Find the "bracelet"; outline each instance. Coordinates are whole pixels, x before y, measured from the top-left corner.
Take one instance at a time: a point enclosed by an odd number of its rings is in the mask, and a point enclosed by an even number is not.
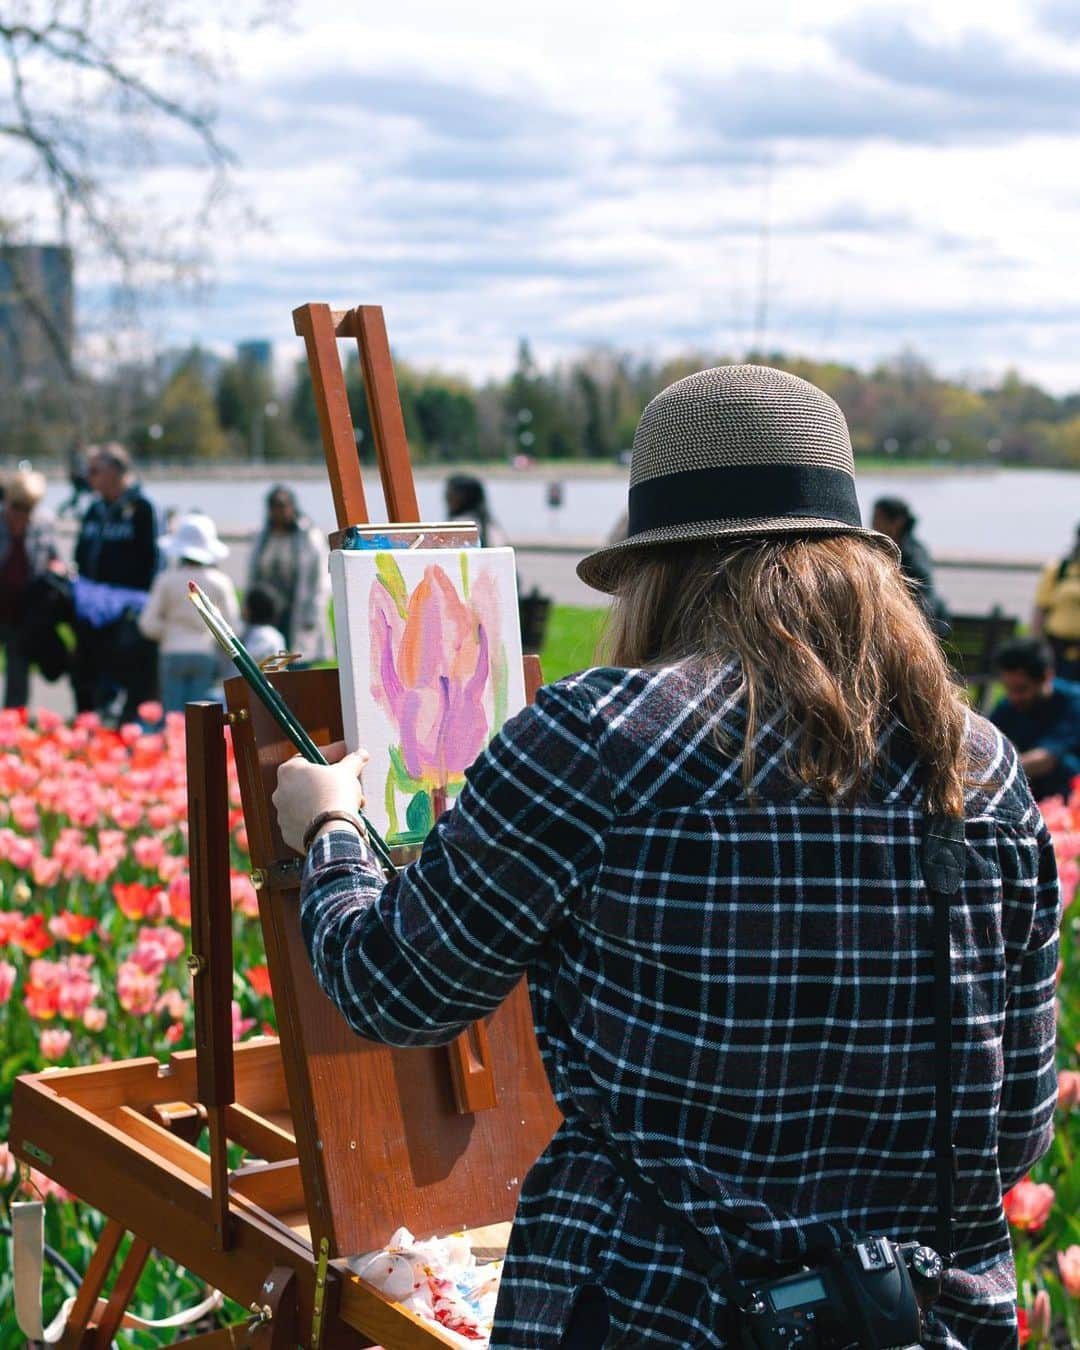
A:
[[[305,854],[309,851],[316,835],[323,826],[332,821],[339,820],[349,824],[355,828],[363,840],[367,841],[368,837],[367,827],[357,813],[345,810],[328,810],[319,813],[312,819],[304,833],[302,841],[302,847]]]

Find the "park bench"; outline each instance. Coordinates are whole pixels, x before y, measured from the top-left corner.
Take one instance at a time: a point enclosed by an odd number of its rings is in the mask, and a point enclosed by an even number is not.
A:
[[[1015,616],[1005,614],[1000,606],[994,606],[988,614],[979,615],[963,614],[950,615],[950,631],[941,641],[951,667],[968,686],[973,706],[980,711],[987,711],[995,679],[994,654],[999,645],[1017,634],[1019,619]]]

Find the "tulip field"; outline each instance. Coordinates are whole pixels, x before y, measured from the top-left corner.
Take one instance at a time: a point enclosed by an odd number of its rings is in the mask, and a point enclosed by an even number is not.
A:
[[[36,1172],[22,1178],[5,1143],[15,1076],[51,1065],[73,1065],[167,1053],[192,1046],[192,1010],[185,958],[189,945],[190,893],[186,854],[186,800],[183,718],[171,715],[158,733],[134,725],[108,730],[91,714],[67,724],[52,714],[0,711],[0,1222],[7,1223],[7,1203],[23,1194],[47,1196],[46,1238],[57,1258],[46,1267],[46,1312],[51,1316],[83,1270],[103,1220]],[[1080,1346],[1080,962],[1075,951],[1080,919],[1067,909],[1063,925],[1059,1029],[1060,1103],[1052,1150],[1005,1199],[1014,1237],[1024,1343]],[[273,1031],[273,1012],[234,772],[229,767],[235,957],[233,1038]],[[133,1310],[145,1317],[162,1317],[201,1300],[205,1292],[196,1280],[167,1262],[153,1260],[141,1279]],[[1066,902],[1074,900],[1080,875],[1080,785],[1070,801],[1044,802],[1044,813],[1055,840]],[[0,1350],[23,1344],[11,1311],[11,1279],[5,1239],[0,1267]],[[156,1345],[152,1333],[127,1331],[126,1344]]]

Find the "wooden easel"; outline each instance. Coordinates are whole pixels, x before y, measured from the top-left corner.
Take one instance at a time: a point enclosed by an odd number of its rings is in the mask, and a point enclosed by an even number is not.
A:
[[[298,862],[283,843],[269,804],[278,766],[294,750],[241,680],[227,683],[228,718],[216,704],[189,705],[187,729],[196,1051],[173,1055],[166,1066],[151,1059],[25,1076],[16,1082],[11,1141],[14,1151],[109,1216],[68,1325],[64,1345],[108,1348],[153,1245],[253,1311],[250,1323],[189,1339],[192,1350],[383,1345],[389,1350],[414,1350],[448,1343],[440,1333],[351,1275],[339,1259],[378,1248],[401,1223],[419,1236],[471,1229],[480,1248],[496,1245],[490,1227],[511,1219],[521,1180],[559,1122],[534,1043],[527,993],[521,984],[495,1013],[448,1048],[395,1050],[358,1039],[314,983],[298,928]],[[391,523],[417,520],[416,497],[381,309],[369,305],[337,315],[323,304],[295,311],[296,330],[305,338],[339,527],[368,522],[337,339],[352,336],[359,344],[380,472]],[[231,1045],[232,956],[226,789],[226,719],[231,726],[280,1036]],[[341,713],[336,670],[276,674],[272,679],[318,744],[341,739]],[[125,1230],[136,1236],[107,1299],[100,1297]],[[541,679],[536,658],[525,658],[530,699]],[[228,1168],[229,1144],[248,1155],[238,1168]],[[210,1152],[196,1147],[205,1125]]]

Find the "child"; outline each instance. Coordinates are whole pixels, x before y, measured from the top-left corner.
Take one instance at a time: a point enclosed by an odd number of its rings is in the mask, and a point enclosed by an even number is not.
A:
[[[276,626],[281,606],[278,594],[267,585],[256,583],[248,589],[244,603],[244,619],[245,627],[241,639],[246,649],[257,663],[287,650],[286,639]]]
[[[161,551],[177,564],[157,575],[138,621],[141,634],[159,644],[162,703],[165,712],[182,712],[187,702],[215,698],[219,670],[216,642],[188,598],[188,581],[194,580],[233,626],[240,620],[234,582],[214,564],[228,555],[228,547],[219,540],[213,519],[197,512],[183,516],[173,533],[160,540]]]

